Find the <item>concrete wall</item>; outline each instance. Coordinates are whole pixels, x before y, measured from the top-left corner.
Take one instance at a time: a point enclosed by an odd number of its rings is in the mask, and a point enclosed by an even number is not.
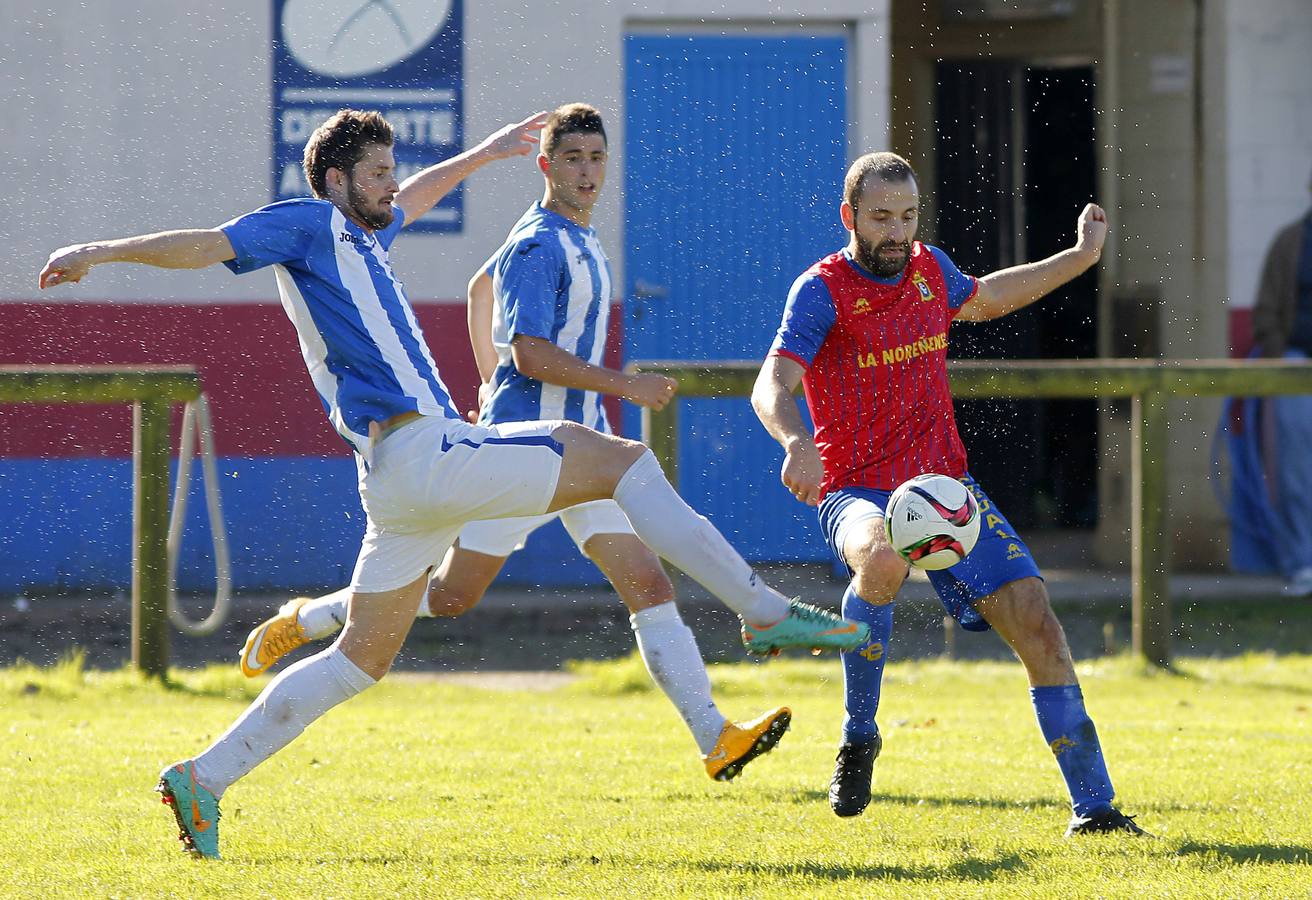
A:
[[[1264,253],[1278,228],[1308,211],[1312,185],[1312,4],[1304,0],[1249,0],[1225,4],[1226,57],[1224,155],[1227,219],[1233,241],[1225,292],[1233,308],[1248,309],[1254,304]]]
[[[270,6],[267,2],[146,0],[133,4],[55,0],[38,8],[18,0],[0,0],[4,28],[0,72],[6,91],[0,99],[0,149],[10,161],[7,193],[15,213],[0,221],[0,241],[19,250],[0,257],[0,300],[34,300],[34,277],[50,250],[69,242],[170,228],[211,226],[270,200]],[[806,2],[720,1],[710,5],[692,0],[582,4],[549,0],[528,4],[497,0],[466,0],[465,114],[467,140],[473,141],[510,119],[580,98],[606,112],[614,149],[623,148],[623,36],[630,27],[692,29],[739,34],[754,27],[796,33],[807,25],[849,27],[853,48],[853,150],[884,145],[887,128],[887,3],[831,1],[819,19]],[[468,274],[483,260],[541,187],[540,177],[529,159],[482,170],[468,181],[465,233],[457,236],[407,236],[399,240],[394,258],[416,302],[461,298]],[[273,299],[271,279],[230,277],[224,271],[163,273],[116,265],[61,293],[64,299],[124,300],[170,298],[199,302]],[[595,224],[618,252],[621,230],[622,159],[618,153]]]
[[[349,452],[325,422],[267,272],[236,279],[224,269],[170,272],[127,265],[99,267],[85,283],[38,295],[35,278],[50,251],[68,243],[176,228],[213,226],[271,200],[272,0],[138,0],[54,0],[43,5],[0,0],[0,151],[5,159],[8,214],[0,222],[0,239],[10,251],[0,257],[0,363],[195,363],[210,395],[238,588],[314,590],[344,583],[358,548],[362,522]],[[591,101],[606,113],[614,159],[595,222],[623,283],[624,37],[631,31],[800,34],[809,28],[849,35],[849,138],[853,154],[886,144],[888,123],[888,10],[885,2],[834,1],[816,18],[807,3],[748,0],[580,3],[465,0],[464,131],[468,145],[507,121],[572,100]],[[0,535],[0,591],[127,586],[128,565],[130,417],[126,409],[0,406],[0,504],[26,513]],[[466,181],[463,234],[401,235],[392,254],[448,386],[461,409],[472,405],[477,381],[464,325],[463,285],[529,203],[541,195],[542,179],[530,158],[489,166]],[[558,528],[545,530],[506,569],[513,578],[572,583],[599,577]],[[200,498],[194,494],[178,580],[185,589],[203,587],[212,570]],[[619,351],[618,316],[613,313],[609,349]]]

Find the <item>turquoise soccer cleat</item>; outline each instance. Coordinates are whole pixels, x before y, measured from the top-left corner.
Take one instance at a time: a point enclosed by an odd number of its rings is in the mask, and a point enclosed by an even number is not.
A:
[[[218,838],[218,824],[221,817],[218,798],[195,779],[193,762],[187,761],[167,767],[162,773],[156,789],[162,796],[162,802],[172,808],[179,828],[179,838],[185,851],[200,857],[219,859]]]
[[[742,627],[742,639],[747,652],[757,655],[771,654],[787,648],[804,648],[819,652],[825,650],[849,651],[869,641],[869,625],[855,622],[794,599],[790,601],[788,614],[781,620],[768,626],[754,626],[745,622]]]

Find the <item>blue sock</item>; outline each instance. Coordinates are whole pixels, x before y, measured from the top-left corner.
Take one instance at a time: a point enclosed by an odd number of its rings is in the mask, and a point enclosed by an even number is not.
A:
[[[1081,688],[1077,685],[1031,687],[1031,697],[1040,729],[1055,757],[1070,794],[1075,815],[1083,817],[1110,808],[1114,792],[1107,770],[1094,724],[1085,710]]]
[[[893,624],[893,603],[878,605],[869,604],[858,596],[850,584],[842,600],[842,615],[850,620],[868,623],[872,636],[867,644],[841,655],[844,670],[845,706],[846,713],[843,724],[843,739],[845,743],[870,741],[878,733],[875,718],[879,702],[883,671]]]

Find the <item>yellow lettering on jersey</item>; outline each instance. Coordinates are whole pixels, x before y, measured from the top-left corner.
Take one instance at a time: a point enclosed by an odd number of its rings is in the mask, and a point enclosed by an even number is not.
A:
[[[993,529],[999,527],[1003,521],[999,515],[989,513],[986,517],[986,527],[989,529]]]
[[[875,352],[864,353],[858,352],[856,357],[858,367],[863,369],[881,365],[889,365],[910,361],[927,354],[947,350],[948,346],[947,336],[944,331],[931,336],[924,336],[910,343],[883,349],[877,356]]]

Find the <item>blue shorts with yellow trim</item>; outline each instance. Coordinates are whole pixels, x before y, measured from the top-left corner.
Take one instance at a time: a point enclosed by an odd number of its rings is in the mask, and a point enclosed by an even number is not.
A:
[[[960,480],[976,497],[982,518],[980,535],[975,547],[963,561],[947,569],[927,572],[928,577],[947,611],[965,630],[984,631],[990,627],[974,608],[974,602],[991,594],[1006,584],[1028,577],[1041,577],[1030,551],[1004,516],[970,475],[966,474]],[[824,498],[818,509],[820,523],[831,551],[847,568],[850,576],[853,571],[841,554],[843,543],[849,528],[873,518],[882,518],[892,491],[850,487],[833,491]]]

